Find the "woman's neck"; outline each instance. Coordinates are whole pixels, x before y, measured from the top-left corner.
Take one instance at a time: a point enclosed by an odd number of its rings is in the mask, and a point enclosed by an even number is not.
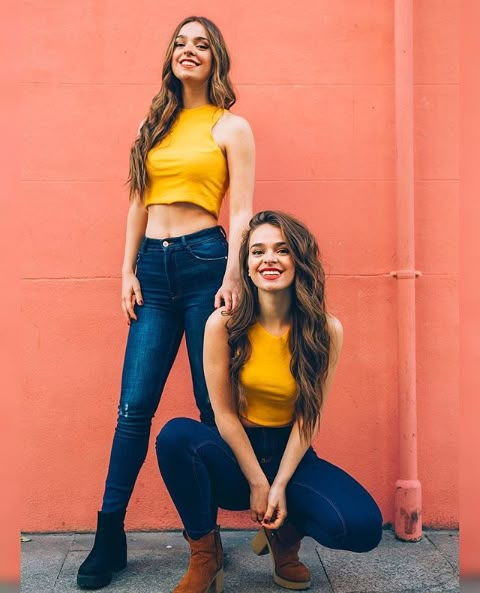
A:
[[[184,84],[182,94],[183,104],[184,108],[190,109],[200,107],[209,103],[208,96],[207,87],[206,85],[196,86]]]
[[[258,297],[258,321],[263,327],[273,332],[283,330],[290,326],[291,318],[291,296],[290,292],[274,293],[267,293],[259,292]]]

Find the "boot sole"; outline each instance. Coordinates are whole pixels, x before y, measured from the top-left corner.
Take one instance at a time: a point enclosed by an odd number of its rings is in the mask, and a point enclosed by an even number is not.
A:
[[[310,588],[311,584],[311,580],[307,581],[297,582],[290,581],[278,576],[274,569],[273,575],[273,579],[276,584],[284,588],[292,590],[302,590]]]
[[[276,584],[284,588],[292,590],[302,590],[310,588],[312,580],[296,582],[285,579],[276,573],[274,555],[268,538],[265,532],[265,528],[261,528],[257,533],[251,543],[251,547],[255,554],[260,555],[265,555],[270,553],[273,565],[273,579]]]
[[[77,584],[80,588],[93,590],[98,589],[105,587],[110,584],[113,576],[113,573],[117,573],[122,571],[126,568],[126,564],[119,568],[114,568],[111,572],[93,575],[77,575]]]

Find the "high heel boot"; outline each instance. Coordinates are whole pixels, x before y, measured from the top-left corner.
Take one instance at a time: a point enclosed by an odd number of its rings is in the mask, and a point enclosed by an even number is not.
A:
[[[78,570],[77,583],[81,588],[90,589],[97,589],[107,586],[111,581],[113,572],[121,571],[127,564],[127,546],[124,525],[125,511],[106,513],[98,511],[97,529],[93,548]]]
[[[302,536],[293,526],[290,522],[276,530],[260,529],[251,543],[253,551],[258,555],[263,555],[270,552],[273,562],[273,579],[276,584],[288,589],[300,590],[309,588],[311,584],[311,574],[309,570],[299,559],[298,553],[300,548]]]
[[[218,527],[213,530],[198,540],[192,540],[184,530],[183,535],[189,544],[191,549],[191,556],[187,572],[183,578],[172,593],[206,593],[213,590],[216,593],[223,593],[224,587],[223,560],[223,551]]]

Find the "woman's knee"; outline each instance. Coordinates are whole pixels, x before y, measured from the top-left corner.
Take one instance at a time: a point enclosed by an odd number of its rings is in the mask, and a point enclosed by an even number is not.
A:
[[[156,442],[157,453],[160,451],[169,451],[185,443],[185,439],[188,439],[189,434],[191,434],[193,420],[186,418],[175,418],[168,421],[163,427],[157,437]]]
[[[116,427],[116,434],[127,438],[148,437],[149,436],[153,414],[151,410],[147,410],[141,407],[138,407],[135,403],[121,402],[118,408],[118,411]]]
[[[377,547],[381,540],[383,531],[383,520],[379,508],[369,511],[358,509],[353,506],[340,512],[336,507],[323,508],[323,512],[306,522],[304,531],[323,545],[329,548],[357,552],[367,552]]]
[[[356,552],[369,552],[378,546],[382,538],[383,530],[383,520],[380,510],[377,508],[374,512],[361,514],[350,520],[347,525],[346,549]]]
[[[198,430],[202,428],[202,424],[195,420],[188,418],[174,418],[167,422],[161,430],[156,439],[156,451],[158,459],[176,456],[180,453],[184,454],[190,450],[197,440],[198,434]]]

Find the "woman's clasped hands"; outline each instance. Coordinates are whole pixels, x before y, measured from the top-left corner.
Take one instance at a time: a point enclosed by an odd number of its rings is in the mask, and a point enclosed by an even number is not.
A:
[[[285,488],[275,484],[270,485],[266,479],[260,483],[250,486],[250,513],[252,521],[260,523],[264,527],[268,529],[279,529],[284,522],[287,516],[287,512]]]

